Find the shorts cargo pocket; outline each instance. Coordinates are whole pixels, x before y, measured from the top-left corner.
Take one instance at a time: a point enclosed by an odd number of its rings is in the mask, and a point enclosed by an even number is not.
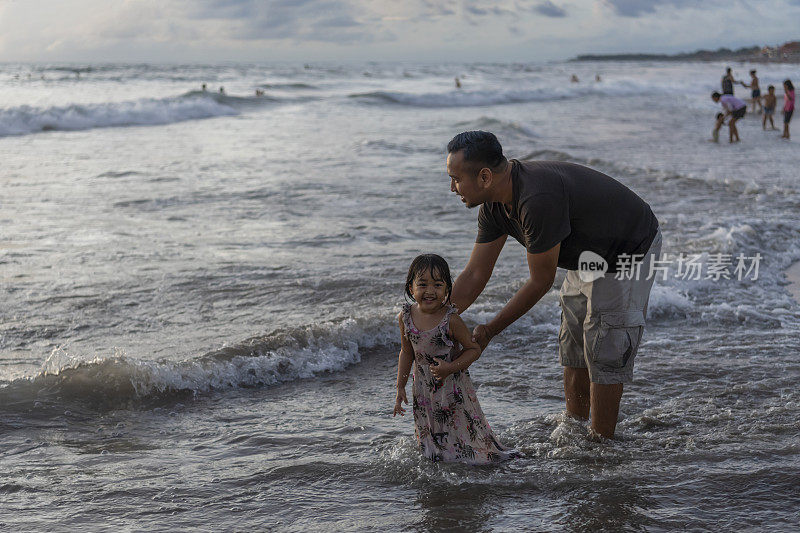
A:
[[[628,311],[626,312],[606,312],[600,314],[600,327],[592,349],[592,360],[600,366],[610,370],[625,368],[630,360],[636,354],[642,335],[645,322],[642,311]]]

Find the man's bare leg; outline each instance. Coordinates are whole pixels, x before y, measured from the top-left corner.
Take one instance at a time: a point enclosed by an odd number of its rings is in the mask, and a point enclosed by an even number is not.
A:
[[[576,418],[580,418],[585,420],[589,418],[590,408],[590,386],[588,369],[584,368],[580,368],[564,367],[564,386],[567,414]]]
[[[594,432],[607,438],[613,438],[618,415],[620,402],[623,390],[623,384],[603,384],[591,383],[590,391],[591,413],[591,424]]]

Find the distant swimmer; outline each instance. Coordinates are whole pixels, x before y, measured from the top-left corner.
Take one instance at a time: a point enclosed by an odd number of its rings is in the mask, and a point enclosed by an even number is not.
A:
[[[455,87],[458,89],[462,88],[461,87],[461,83],[458,77],[455,77]]]
[[[573,83],[579,83],[579,79],[578,79],[577,75],[573,74],[571,77],[570,81]]]
[[[598,74],[596,74],[595,79],[596,82],[601,82],[602,80],[601,81],[601,76]]]
[[[729,117],[728,125],[729,129],[729,143],[739,142],[739,135],[735,123],[745,115],[747,107],[746,103],[730,94],[726,94],[722,95],[715,91],[711,96],[713,101],[721,104],[725,112],[725,118]]]
[[[264,96],[264,91],[260,89],[256,89],[255,92],[255,94],[257,97]]]
[[[207,84],[205,83],[203,83],[201,87],[202,91],[205,92],[207,91]]]
[[[224,95],[225,93],[225,91],[224,86],[220,86],[219,91],[219,93]]]

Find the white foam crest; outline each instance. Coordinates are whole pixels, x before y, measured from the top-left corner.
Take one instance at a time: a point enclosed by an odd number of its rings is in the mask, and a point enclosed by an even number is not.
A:
[[[526,89],[500,89],[490,88],[472,91],[464,90],[449,90],[445,92],[414,93],[394,91],[376,91],[350,95],[354,98],[383,101],[397,104],[424,107],[462,107],[520,103],[578,98],[595,95],[604,96],[631,96],[657,92],[667,94],[675,94],[673,86],[654,84],[632,79],[621,79],[610,83],[600,83],[565,85],[543,85]]]
[[[687,316],[694,308],[694,304],[690,298],[683,292],[673,287],[661,285],[655,283],[651,290],[647,313],[648,318],[656,318],[667,317],[682,318]]]
[[[190,120],[238,114],[238,111],[214,98],[200,95],[186,95],[188,96],[159,99],[141,99],[132,101],[103,103],[42,108],[25,105],[6,109],[0,109],[0,136],[21,135],[53,130],[73,131],[97,128],[142,125],[160,125]]]
[[[729,227],[719,226],[711,233],[701,238],[700,240],[711,243],[714,247],[713,251],[726,252],[730,252],[745,244],[752,245],[757,236],[757,232],[749,224],[737,224]]]
[[[274,334],[210,353],[201,357],[180,361],[148,361],[130,357],[118,349],[112,357],[87,359],[69,353],[65,347],[56,348],[43,364],[38,375],[15,381],[0,390],[11,393],[17,398],[28,396],[31,400],[37,397],[40,390],[52,391],[56,382],[59,395],[77,396],[94,394],[99,390],[113,391],[119,398],[106,398],[111,403],[174,391],[207,392],[211,390],[270,385],[342,370],[361,361],[362,350],[390,344],[396,335],[396,327],[390,319],[381,322],[385,325],[375,328],[374,322],[363,319],[348,319],[339,323],[299,328],[287,334]]]

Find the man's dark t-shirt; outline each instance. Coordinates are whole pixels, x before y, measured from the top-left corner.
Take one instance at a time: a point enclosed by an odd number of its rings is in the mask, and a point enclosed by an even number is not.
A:
[[[511,159],[512,169],[513,203],[510,212],[501,201],[481,204],[478,219],[477,243],[488,243],[506,234],[515,238],[532,254],[544,252],[561,242],[557,266],[570,270],[578,270],[578,258],[583,251],[591,251],[603,257],[608,263],[608,272],[616,272],[618,254],[645,254],[658,231],[658,222],[649,205],[632,191],[614,179],[598,171],[576,164],[557,161],[537,161],[521,162]]]

